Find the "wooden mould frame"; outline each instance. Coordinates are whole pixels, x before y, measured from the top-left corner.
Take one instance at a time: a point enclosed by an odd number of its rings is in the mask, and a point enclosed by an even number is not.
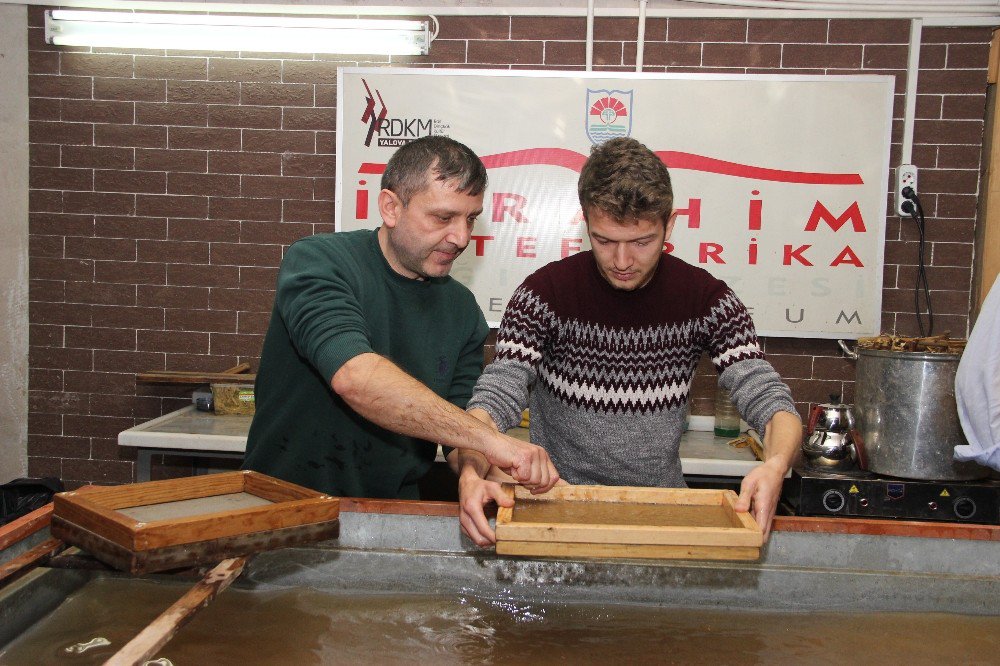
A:
[[[89,488],[85,491],[60,493],[54,496],[51,529],[53,536],[88,551],[98,559],[118,569],[141,573],[217,562],[228,557],[336,537],[339,532],[339,499],[252,471],[236,471],[118,486]],[[224,495],[244,493],[268,500],[271,504],[145,522],[132,518],[119,510]]]
[[[505,484],[504,489],[515,502],[515,507],[500,507],[496,522],[496,553],[504,555],[542,556],[568,558],[643,558],[733,560],[757,560],[764,540],[762,531],[750,514],[735,511],[736,493],[730,490],[643,488],[604,486],[558,486],[543,495],[533,495],[522,487]],[[720,507],[732,527],[595,524],[516,522],[513,514],[517,504],[540,500],[580,502],[652,503],[712,507]]]

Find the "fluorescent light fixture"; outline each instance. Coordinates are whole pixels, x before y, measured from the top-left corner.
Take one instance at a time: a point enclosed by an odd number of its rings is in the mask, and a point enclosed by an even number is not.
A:
[[[45,34],[47,42],[54,45],[197,50],[404,55],[427,55],[432,38],[427,21],[384,19],[311,18],[241,15],[207,15],[56,10],[45,11]]]

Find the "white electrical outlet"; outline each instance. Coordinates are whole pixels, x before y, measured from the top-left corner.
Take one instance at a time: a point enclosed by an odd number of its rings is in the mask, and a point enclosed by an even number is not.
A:
[[[902,195],[902,190],[906,187],[911,187],[914,193],[918,193],[917,181],[918,171],[916,166],[908,164],[897,166],[896,173],[895,202],[897,215],[906,217],[910,217],[910,213],[903,210],[902,206],[908,199]]]

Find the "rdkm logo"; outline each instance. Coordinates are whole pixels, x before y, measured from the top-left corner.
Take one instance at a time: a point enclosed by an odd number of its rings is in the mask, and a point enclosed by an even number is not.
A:
[[[367,104],[364,112],[361,118],[361,122],[368,124],[368,130],[365,142],[365,147],[370,146],[374,133],[380,133],[381,126],[387,115],[388,111],[379,91],[376,88],[374,96],[366,81],[361,79],[366,91],[366,100]],[[377,96],[380,109],[376,115],[376,106],[375,97]]]

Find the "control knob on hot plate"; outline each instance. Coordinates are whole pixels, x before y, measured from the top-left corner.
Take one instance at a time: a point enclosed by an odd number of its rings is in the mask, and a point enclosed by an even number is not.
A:
[[[841,491],[834,489],[830,489],[825,492],[822,497],[822,504],[825,509],[832,513],[836,513],[842,510],[846,505],[846,498]]]
[[[956,516],[961,519],[969,519],[975,515],[977,507],[974,501],[968,497],[960,497],[955,499],[953,505],[953,509]]]

